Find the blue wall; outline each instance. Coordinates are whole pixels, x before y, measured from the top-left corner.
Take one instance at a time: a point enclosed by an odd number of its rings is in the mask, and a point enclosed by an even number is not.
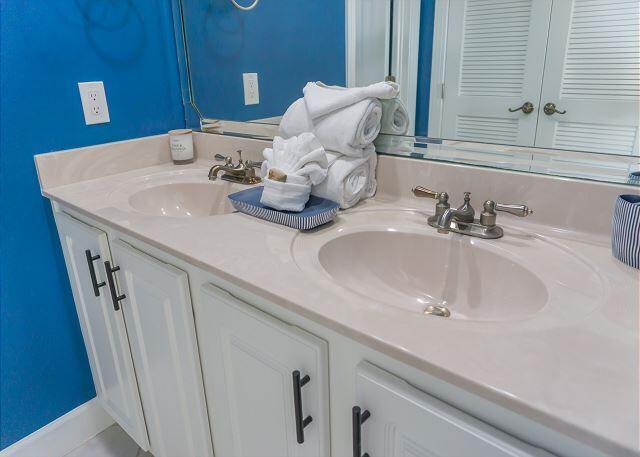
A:
[[[184,124],[169,0],[78,0],[61,2],[46,0],[1,0],[0,98],[1,102],[0,177],[0,322],[0,447],[4,448],[93,397],[95,393],[56,231],[48,202],[40,196],[33,158],[37,153],[161,133]],[[104,80],[111,117],[111,124],[85,127],[76,82]]]
[[[246,120],[281,115],[291,103],[302,95],[302,87],[309,81],[321,80],[329,84],[345,85],[345,0],[264,0],[252,11],[240,12],[227,0],[185,0],[185,14],[188,33],[187,40],[190,56],[192,85],[196,103],[204,115],[223,119]],[[259,73],[260,104],[244,106],[242,75],[245,71]],[[248,4],[250,0],[241,0],[240,4]]]
[[[429,101],[433,42],[434,16],[435,0],[421,0],[420,28],[420,37],[418,71],[418,84],[416,110],[415,136],[426,136],[428,129]]]

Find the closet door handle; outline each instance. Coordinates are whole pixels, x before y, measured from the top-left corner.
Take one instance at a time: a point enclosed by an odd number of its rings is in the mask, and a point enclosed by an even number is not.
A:
[[[561,114],[566,114],[566,110],[561,111],[557,109],[555,104],[551,102],[544,104],[543,110],[546,115]]]
[[[371,416],[370,412],[366,409],[363,413],[358,405],[352,408],[352,425],[353,457],[369,457],[369,454],[367,453],[362,454],[361,433],[361,427],[364,422]]]
[[[111,295],[114,310],[118,311],[120,308],[120,301],[126,298],[126,295],[124,294],[118,296],[116,290],[114,273],[120,270],[119,266],[112,267],[110,261],[105,261],[104,263],[107,274],[107,278]]]
[[[305,375],[302,379],[300,376],[300,372],[296,370],[292,372],[294,403],[296,430],[297,440],[298,444],[304,444],[304,428],[312,422],[312,417],[308,416],[303,419],[301,388],[310,381],[309,375]]]
[[[93,256],[88,248],[85,252],[87,262],[90,275],[91,282],[95,296],[98,297],[100,296],[99,288],[100,288],[106,285],[105,281],[98,283],[94,266],[94,261],[98,260],[100,259],[100,255]]]
[[[517,108],[508,108],[508,111],[513,113],[522,110],[524,114],[529,114],[533,112],[534,111],[534,107],[533,103],[526,101],[528,102],[522,103],[524,104]]]

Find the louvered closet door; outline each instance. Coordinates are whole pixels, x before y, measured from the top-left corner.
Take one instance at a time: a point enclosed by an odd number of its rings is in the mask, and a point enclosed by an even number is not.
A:
[[[540,109],[536,146],[620,154],[638,154],[638,127],[640,84],[640,0],[554,0],[541,101],[541,105],[551,102],[556,104],[557,109],[567,113],[546,115]]]
[[[442,138],[530,146],[534,144],[538,105],[543,72],[551,5],[551,0],[457,0],[449,2],[442,131]],[[528,101],[534,104],[535,110],[528,115],[520,111],[512,113],[507,109],[518,107]]]

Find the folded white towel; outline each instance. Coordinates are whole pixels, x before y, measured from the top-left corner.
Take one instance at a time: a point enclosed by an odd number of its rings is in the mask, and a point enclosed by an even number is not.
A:
[[[287,139],[276,136],[273,141],[273,148],[265,148],[263,152],[264,160],[262,164],[262,170],[263,176],[267,176],[269,169],[275,168],[285,173],[288,181],[292,179],[299,183],[307,182],[312,185],[317,184],[326,178],[328,162],[325,150],[320,142],[312,133],[307,132]]]
[[[300,212],[304,209],[311,192],[311,184],[299,184],[292,182],[281,182],[272,180],[268,178],[264,178],[264,186],[260,201],[264,205],[277,210],[284,211]]]
[[[349,157],[327,150],[327,155],[329,159],[329,170],[326,180],[312,188],[312,194],[339,203],[341,208],[345,209],[353,206],[363,199],[371,197],[375,194],[377,187],[375,173],[377,162],[377,155],[372,144],[364,157]]]
[[[379,100],[374,98],[368,98],[334,111],[329,114],[312,120],[307,109],[306,98],[301,98],[292,104],[285,113],[280,124],[280,134],[286,137],[298,135],[303,132],[312,131],[327,150],[332,150],[353,157],[362,157],[366,155],[366,149],[378,135],[380,131],[382,112],[382,106]]]
[[[391,99],[397,97],[399,90],[398,84],[391,82],[380,82],[368,86],[348,88],[337,86],[328,86],[320,82],[313,83],[309,82],[303,90],[307,111],[311,119],[314,120],[319,117],[332,113],[337,110],[353,105],[363,100],[371,98],[382,99]]]
[[[392,98],[394,99],[382,100],[382,117],[380,133],[386,134],[405,135],[409,128],[410,120],[409,115],[402,101],[398,98]]]
[[[312,185],[320,184],[327,176],[328,162],[326,153],[322,145],[313,134],[309,132],[287,139],[276,136],[273,142],[273,148],[264,148],[263,155],[262,173],[266,178],[272,169],[278,170],[282,174],[286,175],[286,182],[281,182],[265,178],[261,202],[265,205],[278,210],[297,211],[302,211],[309,197]]]

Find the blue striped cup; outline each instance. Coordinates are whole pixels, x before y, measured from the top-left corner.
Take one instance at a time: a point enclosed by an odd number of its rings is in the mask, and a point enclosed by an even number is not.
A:
[[[640,269],[640,195],[620,195],[616,200],[614,210],[612,240],[612,251],[615,258],[632,267]]]

